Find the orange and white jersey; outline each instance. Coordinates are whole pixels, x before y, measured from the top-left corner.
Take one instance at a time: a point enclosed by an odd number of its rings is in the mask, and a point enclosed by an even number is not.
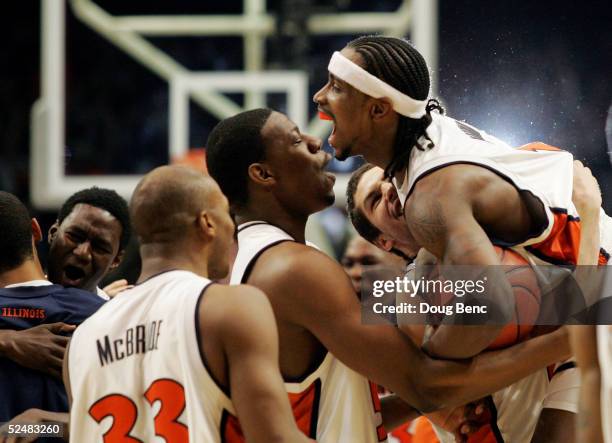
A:
[[[534,143],[515,149],[496,138],[465,123],[436,113],[432,113],[432,122],[426,130],[434,145],[431,149],[420,150],[413,147],[404,179],[401,184],[395,182],[402,204],[407,199],[419,179],[438,169],[455,164],[474,164],[489,169],[511,183],[520,191],[536,196],[544,206],[548,221],[540,230],[519,244],[513,245],[495,242],[501,246],[513,246],[519,253],[527,251],[526,258],[536,258],[550,264],[576,264],[580,237],[580,227],[578,215],[572,202],[573,156],[568,152],[540,143]],[[604,264],[609,256],[606,251],[612,251],[612,220],[602,210],[600,220],[602,253],[599,263]],[[419,141],[425,146],[430,142],[423,137]]]
[[[299,381],[285,383],[296,421],[299,427],[306,435],[320,443],[336,443],[340,442],[363,443],[387,442],[386,432],[382,424],[382,418],[376,386],[335,358],[331,353],[327,353],[322,362],[315,370]],[[245,283],[257,258],[266,250],[284,241],[295,241],[291,236],[279,228],[265,222],[257,221],[243,224],[238,227],[238,253],[232,270],[231,284]],[[237,420],[230,416],[222,432],[228,442],[244,441]]]
[[[612,443],[612,325],[597,325],[597,340],[598,354],[601,377],[601,419],[603,435],[605,443]]]
[[[124,291],[107,303],[76,330],[71,341],[69,353],[69,372],[73,401],[71,410],[70,431],[71,442],[84,442],[122,441],[131,443],[161,441],[182,443],[221,442],[220,427],[224,412],[235,413],[231,401],[215,382],[206,368],[199,346],[198,306],[211,282],[190,272],[177,270],[159,274],[129,290]]]

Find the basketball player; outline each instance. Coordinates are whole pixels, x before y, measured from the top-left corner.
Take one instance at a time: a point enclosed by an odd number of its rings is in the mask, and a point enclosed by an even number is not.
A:
[[[359,235],[353,235],[347,245],[341,260],[341,263],[345,271],[350,278],[356,294],[359,298],[361,291],[362,272],[366,269],[373,266],[385,266],[395,268],[403,268],[406,262],[400,257],[375,246],[371,243]]]
[[[571,202],[571,154],[542,145],[532,150],[516,150],[497,139],[467,124],[442,115],[443,110],[435,99],[428,99],[430,85],[428,68],[422,56],[405,40],[390,37],[368,36],[351,41],[341,52],[334,53],[329,64],[329,82],[313,96],[321,113],[333,119],[334,125],[329,141],[339,160],[354,155],[363,155],[367,161],[384,169],[385,178],[392,179],[400,197],[389,209],[396,215],[402,215],[410,236],[409,242],[413,249],[425,248],[434,254],[443,265],[474,265],[487,266],[496,282],[487,293],[487,300],[500,311],[502,317],[510,319],[514,301],[509,284],[501,273],[493,271],[500,262],[492,244],[516,247],[533,263],[576,264],[579,232],[574,208]],[[458,335],[453,328],[439,328],[427,343],[427,351],[433,354],[461,358],[476,354],[488,346],[499,333],[500,326],[464,330]],[[602,238],[602,247],[609,249],[612,245],[612,235]],[[612,228],[612,219],[604,215],[601,220]],[[607,261],[607,253],[602,251],[601,262]]]
[[[48,261],[49,280],[67,287],[76,287],[94,292],[108,301],[108,295],[97,286],[104,276],[119,265],[130,237],[130,226],[127,202],[113,190],[93,187],[78,192],[67,199],[60,209],[56,222],[49,229],[48,238],[50,247]],[[115,285],[110,288],[114,291],[126,287]]]
[[[500,264],[491,243],[514,247],[533,263],[576,264],[578,253],[578,219],[571,201],[571,155],[543,145],[534,151],[514,150],[504,143],[466,124],[441,115],[442,110],[435,100],[427,100],[429,92],[429,75],[423,57],[404,40],[382,37],[362,37],[352,42],[340,53],[335,53],[329,65],[329,82],[314,97],[321,111],[334,120],[334,128],[329,140],[339,158],[360,154],[372,163],[385,169],[385,176],[393,180],[400,196],[392,210],[405,218],[412,249],[425,247],[436,255],[442,264],[464,264],[485,265]],[[452,328],[439,328],[424,346],[435,355],[469,356],[488,345],[497,334],[495,328],[457,332]],[[495,305],[507,314],[513,300],[503,276],[497,276],[498,290],[493,293]],[[603,214],[600,244],[609,251],[612,244],[611,219]],[[603,249],[599,262],[606,263],[609,256]]]
[[[220,427],[234,416],[240,417],[247,442],[305,442],[309,440],[296,428],[278,370],[277,336],[273,314],[266,297],[257,289],[244,286],[230,287],[211,283],[210,278],[221,278],[228,272],[227,249],[232,241],[235,227],[229,215],[227,201],[213,180],[196,171],[180,166],[165,166],[153,170],[140,181],[130,202],[130,216],[141,245],[142,271],[136,287],[121,293],[75,331],[64,365],[65,383],[72,395],[70,429],[71,440],[79,442],[118,439],[131,442],[153,441],[156,435],[168,442],[222,442]],[[109,430],[106,419],[112,417]]]
[[[57,220],[49,230],[49,238],[50,250],[48,258],[49,281],[67,287],[74,287],[95,293],[105,300],[109,299],[108,295],[98,287],[99,281],[121,261],[125,245],[130,235],[130,229],[128,209],[125,200],[114,191],[93,187],[78,192],[67,199],[60,209]],[[67,344],[62,335],[67,331],[72,331],[74,326],[63,324],[39,326],[33,329],[12,330],[8,329],[0,330],[0,353],[3,345],[10,346],[11,350],[5,350],[5,355],[9,358],[14,355],[22,359],[15,362],[49,374],[61,379],[62,360],[57,358],[57,344]],[[111,288],[118,291],[126,287],[120,283]]]
[[[515,407],[503,399],[525,394],[529,395],[521,402],[523,411],[527,403],[542,404],[544,409],[543,417],[535,431],[534,441],[543,441],[555,435],[555,442],[568,438],[572,441],[573,431],[560,425],[573,425],[573,414],[577,413],[576,394],[578,387],[578,378],[576,370],[570,363],[556,366],[551,384],[546,377],[535,374],[492,397],[498,408],[498,426],[500,434],[505,434],[510,441],[518,441],[516,431],[528,430],[525,435],[529,436],[534,433],[535,421],[526,419],[520,427],[513,426],[514,420],[508,421],[507,417],[516,417]],[[370,241],[382,248],[391,246],[408,254],[413,253],[410,247],[408,229],[401,216],[386,210],[398,201],[397,193],[393,185],[384,179],[383,170],[367,163],[354,173],[347,187],[347,204],[350,217],[356,229]],[[598,192],[597,184],[590,171],[579,162],[575,162],[573,173],[574,178],[572,199],[576,206],[586,207],[585,201],[596,200],[588,206],[602,202],[593,196]],[[597,247],[587,247],[592,243],[599,243],[598,223],[599,209],[596,216],[591,215],[594,211],[586,212],[587,217],[581,217],[582,226],[580,242],[586,246],[580,248],[581,254],[578,264],[589,264],[588,251],[593,250],[592,256],[597,256]]]
[[[308,216],[333,203],[333,176],[323,170],[331,157],[320,150],[321,141],[303,133],[285,115],[266,109],[257,109],[223,120],[212,132],[207,143],[207,162],[209,170],[227,196],[238,225],[238,255],[232,271],[232,283],[249,283],[263,290],[270,299],[279,326],[281,371],[294,408],[296,420],[305,434],[322,442],[369,442],[384,441],[386,437],[375,395],[368,378],[394,391],[416,409],[427,410],[475,399],[509,384],[544,366],[546,360],[557,361],[555,346],[567,347],[563,339],[549,346],[539,340],[555,340],[549,335],[519,345],[508,350],[480,355],[472,363],[435,361],[429,358],[391,325],[362,325],[360,307],[349,279],[337,262],[305,243],[304,230]],[[529,353],[538,343],[543,345],[537,352]],[[231,425],[226,432],[237,432]]]
[[[67,289],[46,280],[34,245],[43,238],[37,220],[31,219],[25,206],[12,194],[0,191],[0,251],[0,329],[7,330],[0,338],[0,422],[4,423],[29,408],[39,408],[54,412],[65,412],[69,409],[66,393],[58,372],[68,338],[66,334],[70,332],[80,323],[94,312],[103,304],[103,300],[90,292],[71,288]],[[37,370],[41,366],[39,354],[43,352],[52,356],[53,365],[44,372]],[[12,340],[15,334],[26,329],[19,340]]]

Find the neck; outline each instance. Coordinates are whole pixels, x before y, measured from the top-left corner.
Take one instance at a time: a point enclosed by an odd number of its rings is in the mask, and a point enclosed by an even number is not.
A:
[[[138,283],[163,272],[174,270],[180,270],[189,271],[203,277],[208,277],[208,265],[207,254],[201,251],[197,251],[186,247],[180,248],[175,245],[171,246],[164,243],[150,243],[141,245],[140,250],[142,261],[142,267],[140,275],[138,279]]]
[[[298,242],[305,243],[305,227],[309,216],[295,216],[282,209],[272,210],[268,207],[262,206],[256,207],[250,205],[245,209],[236,213],[236,224],[240,224],[259,220],[267,222],[280,228],[286,232]]]
[[[366,145],[364,152],[364,156],[368,162],[384,169],[387,167],[393,158],[394,152],[395,139],[397,134],[398,125],[397,120],[395,123],[382,126],[374,131],[370,141]]]
[[[0,274],[0,288],[9,285],[22,283],[34,280],[47,280],[37,259],[29,258],[17,267]]]

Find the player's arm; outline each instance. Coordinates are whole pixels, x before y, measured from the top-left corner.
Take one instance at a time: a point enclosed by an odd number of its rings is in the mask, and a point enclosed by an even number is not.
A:
[[[283,383],[278,364],[278,338],[275,318],[268,299],[261,291],[249,286],[225,287],[219,286],[208,291],[222,290],[225,307],[217,322],[214,318],[207,324],[203,321],[201,330],[204,340],[208,332],[212,332],[219,341],[227,362],[227,371],[232,400],[247,442],[306,442],[311,441],[298,430]],[[200,319],[206,318],[200,314]]]
[[[279,316],[312,332],[330,352],[348,366],[375,382],[393,391],[418,410],[428,412],[442,407],[460,405],[483,397],[519,380],[537,370],[569,356],[569,344],[566,336],[553,333],[507,349],[477,356],[473,360],[457,361],[434,360],[428,357],[415,346],[410,339],[393,326],[381,325],[362,325],[360,305],[356,299],[349,279],[339,264],[319,251],[303,249],[299,252],[284,254],[282,260],[268,263],[275,276],[267,282],[280,293],[291,293],[292,297],[275,300],[275,308]]]
[[[576,429],[576,441],[603,442],[601,423],[600,399],[601,376],[597,352],[596,326],[592,325],[570,326],[571,343],[580,372],[581,382],[578,417]],[[601,194],[596,181],[589,170],[578,162],[574,167],[573,200],[581,219],[581,230],[580,247],[578,265],[597,265],[599,250],[599,214],[601,203]],[[576,278],[580,281],[581,276],[577,273]]]
[[[69,356],[70,344],[68,343],[65,354],[64,355],[62,369],[62,376],[67,395],[69,407],[69,411],[72,405],[72,394],[70,381],[69,374]]]
[[[381,412],[385,429],[389,432],[401,425],[420,416],[420,413],[402,399],[395,394],[391,394],[381,398]]]
[[[574,412],[549,406],[545,402],[532,441],[534,443],[551,441],[566,442],[582,441],[597,442],[601,441],[600,390],[600,371],[598,361],[595,327],[590,325],[569,327],[572,347],[580,372],[580,392],[578,400],[578,421],[575,420]],[[598,288],[599,284],[596,266],[598,262],[599,250],[599,214],[601,203],[601,194],[597,183],[590,170],[582,165],[579,161],[575,161],[572,199],[581,218],[580,245],[577,267],[574,276],[581,288],[586,300],[595,300],[599,297]]]
[[[571,343],[580,372],[581,383],[578,407],[578,418],[576,424],[576,441],[603,442],[601,422],[600,396],[601,388],[601,376],[597,353],[596,327],[592,325],[571,326]]]
[[[0,330],[0,356],[7,358],[22,366],[44,372],[57,378],[61,378],[62,360],[69,338],[60,334],[72,332],[76,326],[58,322],[49,324],[43,324],[23,330]]]
[[[510,285],[499,266],[500,262],[491,242],[477,218],[484,212],[489,218],[493,204],[499,205],[499,201],[509,202],[516,193],[510,185],[491,176],[490,172],[468,165],[458,165],[444,168],[417,182],[414,194],[408,202],[405,211],[406,222],[412,234],[421,246],[434,254],[447,273],[458,269],[460,279],[487,281],[486,294],[478,298],[487,304],[489,318],[495,318],[495,325],[461,326],[441,325],[422,347],[431,355],[444,358],[466,358],[477,354],[486,348],[498,335],[504,324],[511,320],[514,309],[514,296]],[[451,268],[457,265],[470,265],[471,267]],[[452,321],[458,318],[456,314],[446,319]]]
[[[585,167],[580,161],[574,161],[572,200],[580,217],[580,246],[578,258],[578,266],[573,275],[579,285],[588,307],[599,301],[601,294],[602,274],[597,269],[600,246],[600,236],[599,223],[602,198],[598,183],[592,174],[589,168]]]

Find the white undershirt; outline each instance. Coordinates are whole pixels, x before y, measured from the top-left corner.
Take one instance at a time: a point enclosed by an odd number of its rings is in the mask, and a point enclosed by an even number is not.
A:
[[[5,288],[11,288],[27,286],[33,287],[54,285],[50,281],[46,280],[30,280],[32,281],[28,281],[9,285],[5,286]]]

